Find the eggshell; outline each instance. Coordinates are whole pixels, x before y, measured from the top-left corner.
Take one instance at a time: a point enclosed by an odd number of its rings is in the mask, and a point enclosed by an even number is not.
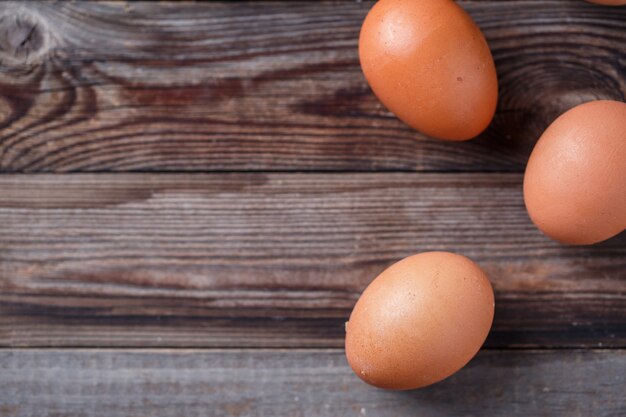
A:
[[[474,262],[460,255],[444,252],[427,252],[406,258],[394,264],[380,274],[365,290],[356,304],[346,326],[346,354],[349,364],[357,375],[366,382],[381,388],[404,390],[423,387],[446,378],[464,366],[478,351],[486,338],[492,323],[494,311],[494,297],[491,285],[486,275]]]
[[[385,106],[405,123],[430,136],[447,140],[467,140],[481,133],[489,124],[492,119],[496,108],[498,91],[496,71],[492,56],[486,41],[480,30],[465,11],[451,0],[381,0],[371,9],[362,26],[359,43],[359,53],[362,69],[367,80],[376,95]]]
[[[584,103],[564,113],[551,124],[538,141],[529,159],[524,178],[524,199],[529,214],[532,220],[543,233],[558,241],[569,244],[591,244],[608,239],[626,229],[626,103],[600,100]]]

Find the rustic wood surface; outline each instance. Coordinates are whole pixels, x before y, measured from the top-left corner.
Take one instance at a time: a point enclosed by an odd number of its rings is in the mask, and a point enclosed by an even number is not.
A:
[[[626,99],[626,9],[595,6],[581,0],[530,1],[459,2],[475,19],[487,37],[495,59],[500,79],[500,100],[497,114],[489,130],[476,141],[450,144],[426,138],[400,123],[378,103],[365,82],[358,65],[357,42],[360,25],[372,2],[279,2],[175,4],[169,3],[1,2],[0,8],[0,114],[0,171],[95,171],[324,170],[354,170],[521,171],[538,136],[557,115],[576,104],[595,98]]]
[[[519,416],[620,417],[626,415],[626,401],[624,397],[626,350],[568,352],[523,351],[503,352],[483,351],[463,370],[444,382],[422,390],[403,392],[375,390],[355,378],[340,350],[289,350],[285,351],[247,350],[206,351],[184,350],[161,351],[143,350],[0,350],[0,414],[4,417],[50,417],[73,415],[88,417],[156,416],[160,417],[199,416],[361,416],[384,417],[426,415],[430,417],[480,416],[485,417]]]
[[[623,417],[626,411],[626,233],[592,247],[564,247],[542,236],[527,218],[521,192],[522,172],[532,146],[545,127],[565,109],[595,98],[626,100],[626,8],[600,7],[581,0],[459,1],[485,32],[499,71],[500,99],[495,121],[479,139],[464,143],[447,143],[430,139],[404,126],[378,103],[360,73],[356,48],[360,25],[372,2],[232,2],[186,3],[1,2],[0,9],[0,417],[192,416],[576,416]],[[472,257],[488,272],[496,292],[496,317],[486,347],[464,370],[441,384],[410,393],[384,392],[364,385],[348,368],[341,350],[345,321],[361,290],[386,266],[407,255],[426,250],[451,250]]]
[[[489,274],[497,294],[496,320],[488,346],[626,346],[626,241],[622,236],[593,247],[565,247],[544,237],[527,218],[521,194],[521,175],[396,173],[380,174],[182,174],[0,175],[0,257],[0,343],[5,346],[342,346],[343,324],[361,290],[390,263],[405,256],[427,250],[447,250],[462,253],[477,261]]]

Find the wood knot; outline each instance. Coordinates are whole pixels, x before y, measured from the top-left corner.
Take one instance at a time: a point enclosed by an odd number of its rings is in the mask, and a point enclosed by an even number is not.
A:
[[[22,13],[14,14],[0,16],[0,61],[3,65],[10,64],[28,64],[33,63],[43,56],[47,49],[48,37],[44,25],[33,16]]]

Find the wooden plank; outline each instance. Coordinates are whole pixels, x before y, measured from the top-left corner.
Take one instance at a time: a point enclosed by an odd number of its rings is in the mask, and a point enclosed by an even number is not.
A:
[[[483,351],[464,369],[446,381],[424,389],[410,392],[390,392],[369,387],[352,374],[341,350],[245,350],[209,351],[187,350],[2,350],[0,355],[0,414],[4,417],[45,417],[49,416],[120,417],[134,415],[159,417],[180,416],[366,416],[393,417],[422,415],[452,417],[459,416],[551,416],[568,416],[618,417],[626,414],[626,399],[624,395],[626,359],[626,351]]]
[[[387,265],[407,255],[428,250],[451,250],[472,257],[488,272],[496,291],[496,319],[488,347],[626,346],[626,234],[592,247],[564,247],[542,236],[527,218],[521,194],[521,175],[392,173],[382,174],[138,174],[0,175],[0,346],[64,346],[335,347],[343,345],[343,325],[360,291]]]
[[[359,27],[372,2],[345,2],[163,3],[25,2],[0,4],[0,58],[0,171],[31,172],[161,170],[184,171],[245,170],[421,170],[522,171],[535,139],[558,114],[577,103],[598,98],[626,99],[626,9],[595,6],[581,0],[529,1],[460,2],[481,26],[492,48],[500,78],[500,105],[492,127],[476,141],[453,144],[430,140],[404,126],[380,105],[365,83],[358,65],[357,46]]]

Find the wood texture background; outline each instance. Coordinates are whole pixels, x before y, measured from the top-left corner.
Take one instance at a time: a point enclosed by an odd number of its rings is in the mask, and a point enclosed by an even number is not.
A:
[[[321,417],[350,416],[368,416],[385,417],[426,415],[430,417],[491,416],[518,416],[619,417],[624,415],[623,387],[626,383],[623,367],[626,351],[536,351],[482,352],[462,371],[442,383],[418,391],[402,392],[375,390],[362,383],[356,383],[341,350],[293,350],[201,350],[116,350],[21,350],[0,352],[0,386],[6,390],[5,402],[0,409],[4,416],[45,417],[75,415],[90,417],[163,416],[168,417],[189,416],[299,416],[308,415]]]
[[[482,28],[493,52],[500,79],[499,109],[491,127],[479,139],[459,144],[430,140],[405,126],[380,105],[367,86],[359,69],[357,51],[358,30],[371,2],[308,2],[223,4],[160,4],[2,3],[0,33],[9,33],[0,52],[0,108],[5,116],[0,121],[0,169],[7,171],[88,171],[341,170],[521,171],[539,134],[561,112],[583,101],[598,98],[625,100],[626,9],[593,6],[581,0],[460,2]]]
[[[488,347],[535,347],[626,346],[626,240],[623,235],[593,247],[565,247],[544,237],[527,218],[521,194],[521,175],[392,173],[382,174],[292,174],[122,174],[0,176],[0,255],[0,322],[5,346],[276,346],[341,346],[348,314],[362,289],[389,264],[409,254],[430,250],[448,250],[468,255],[487,270],[497,294],[497,314]]]
[[[594,247],[564,247],[542,236],[525,213],[521,190],[523,167],[538,136],[557,115],[576,104],[601,97],[626,101],[626,9],[595,6],[581,0],[460,1],[488,38],[499,74],[500,102],[494,122],[480,138],[461,144],[432,140],[404,126],[378,103],[360,73],[356,48],[359,28],[372,2],[274,2],[146,3],[0,2],[0,417],[53,416],[411,416],[578,416],[623,417],[626,413],[626,233]],[[471,257],[487,270],[496,291],[496,318],[485,348],[468,367],[441,384],[409,394],[371,389],[351,373],[343,357],[344,322],[363,287],[386,266],[407,255],[426,250],[452,250]]]

